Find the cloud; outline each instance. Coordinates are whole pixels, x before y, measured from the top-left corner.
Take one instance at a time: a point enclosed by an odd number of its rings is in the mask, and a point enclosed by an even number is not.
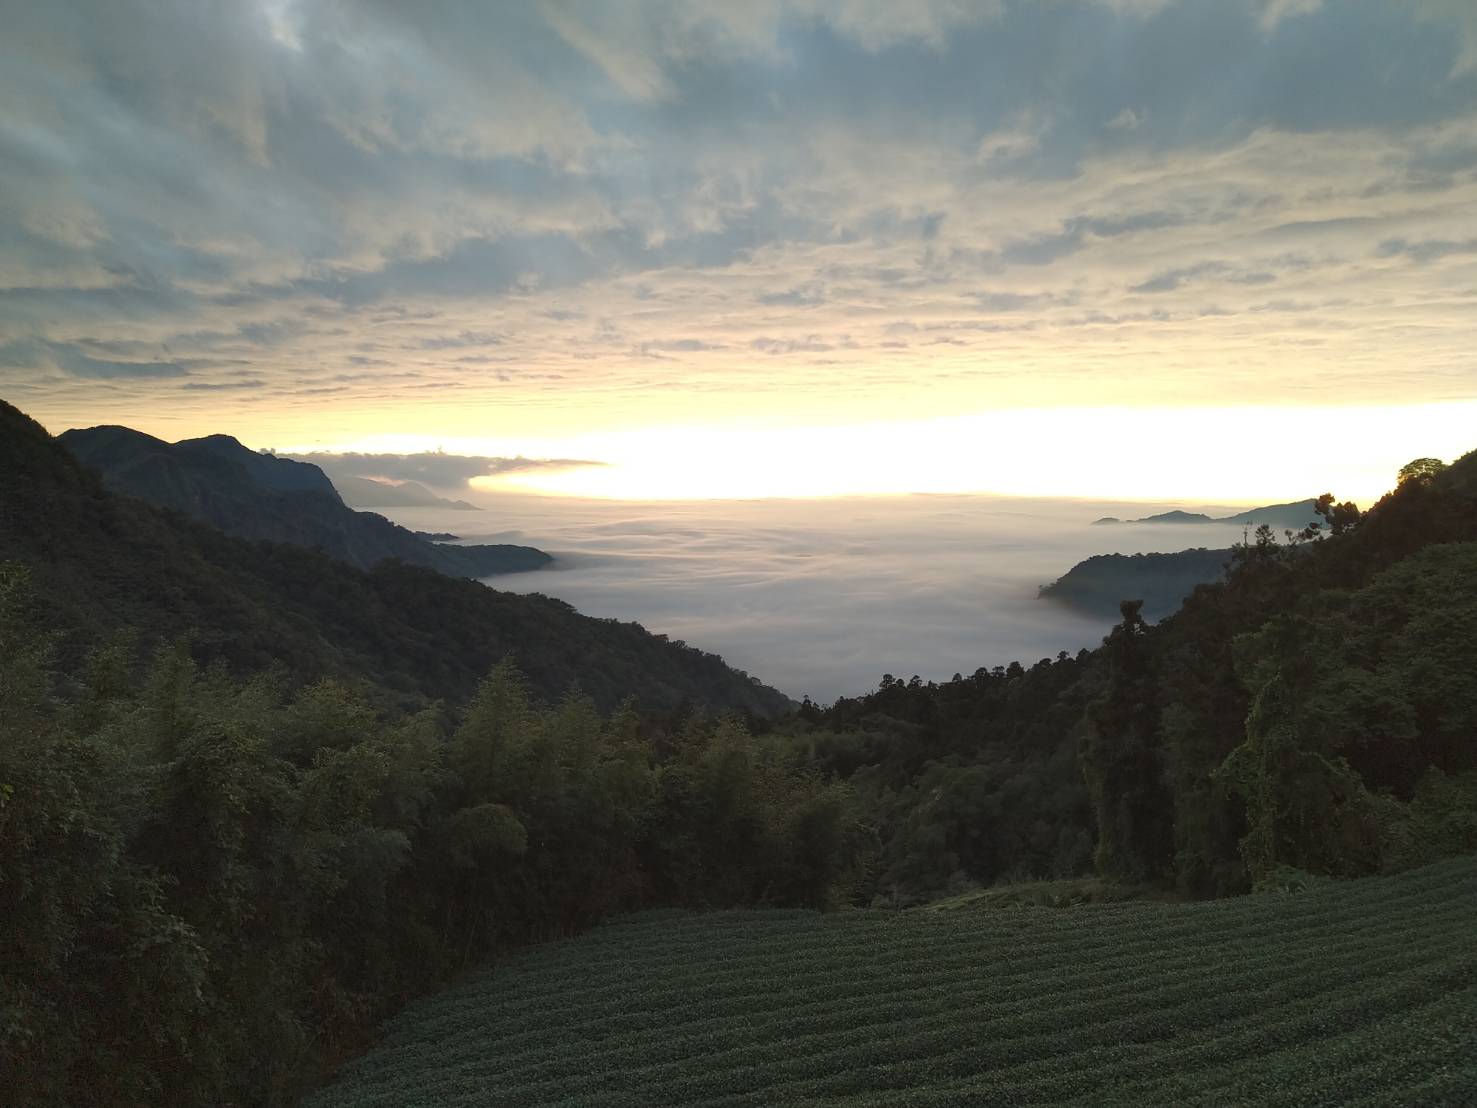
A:
[[[802,353],[818,353],[830,351],[836,348],[835,344],[824,340],[821,336],[812,334],[800,338],[784,339],[769,337],[759,337],[750,342],[751,349],[770,355]]]
[[[810,306],[822,304],[825,300],[824,291],[817,282],[780,291],[761,293],[755,298],[759,304],[771,306]]]
[[[466,347],[480,347],[501,345],[504,341],[503,336],[495,332],[464,330],[454,335],[439,335],[420,340],[421,349],[433,350],[454,349]]]
[[[1130,552],[1240,542],[1239,527],[1126,527],[1107,536],[1089,521],[1104,515],[1143,516],[1159,506],[942,495],[851,500],[665,503],[657,507],[523,496],[502,496],[492,506],[498,534],[470,535],[464,516],[439,522],[469,541],[530,542],[556,554],[556,569],[499,580],[499,587],[558,596],[593,616],[639,621],[651,630],[707,648],[797,698],[806,695],[825,701],[873,689],[884,672],[945,681],[955,672],[1038,659],[1097,645],[1110,626],[1037,598],[1036,591],[1082,559],[1110,548]]]
[[[1220,275],[1226,273],[1229,268],[1225,262],[1210,261],[1161,272],[1132,287],[1130,291],[1142,293],[1153,293],[1175,291],[1196,278],[1211,275]]]
[[[1428,21],[1444,33],[1455,33],[1460,48],[1449,75],[1455,80],[1477,72],[1477,9],[1465,0],[1404,0],[1408,10],[1418,19]]]
[[[983,312],[1018,312],[1042,305],[1048,298],[1043,296],[1023,293],[1007,292],[982,291],[973,294],[974,301]]]
[[[0,47],[0,383],[57,426],[144,417],[183,434],[226,428],[256,441],[351,445],[378,412],[421,442],[470,440],[472,453],[563,451],[537,442],[609,422],[781,421],[820,403],[837,419],[903,417],[1111,395],[1135,403],[1298,398],[1330,385],[1363,400],[1449,396],[1460,376],[1475,305],[1467,245],[1477,236],[1477,19],[1463,0],[1304,2],[1281,0],[1065,0],[1053,4],[788,0],[468,5],[452,1],[245,4],[83,0],[18,7]]]
[[[1418,263],[1423,264],[1453,256],[1477,254],[1477,237],[1465,240],[1429,239],[1412,242],[1402,239],[1391,239],[1381,243],[1377,255],[1384,257],[1405,256]]]
[[[252,390],[264,388],[265,384],[263,380],[256,378],[247,378],[233,381],[185,382],[181,387],[187,390],[211,391]]]
[[[667,339],[640,344],[642,353],[663,352],[691,353],[718,349],[713,344],[696,339]]]
[[[0,367],[34,370],[54,369],[74,377],[95,379],[116,378],[165,378],[186,376],[189,370],[175,362],[119,360],[92,357],[78,345],[37,340],[19,340],[0,345]]]
[[[473,478],[502,476],[506,474],[561,470],[599,466],[604,463],[589,460],[512,457],[476,457],[434,452],[407,454],[334,453],[315,452],[285,456],[317,465],[330,475],[356,476],[397,482],[414,481],[440,489],[461,490],[466,489]]]
[[[1258,21],[1259,25],[1265,33],[1271,33],[1286,19],[1313,15],[1323,7],[1323,0],[1262,0],[1258,5],[1261,9]]]

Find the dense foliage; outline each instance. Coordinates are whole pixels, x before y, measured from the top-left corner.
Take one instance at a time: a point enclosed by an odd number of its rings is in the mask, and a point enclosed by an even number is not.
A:
[[[1016,663],[939,685],[885,677],[876,693],[858,699],[844,698],[826,710],[803,706],[791,731],[825,771],[855,787],[866,822],[877,830],[881,849],[864,895],[887,903],[908,904],[972,883],[1037,876],[1066,876],[1090,869],[1093,850],[1088,794],[1075,750],[1091,656],[1046,658],[1028,670]]]
[[[375,1019],[464,966],[508,945],[570,933],[612,912],[650,905],[827,905],[849,897],[858,835],[844,786],[830,785],[772,741],[753,738],[738,720],[692,715],[660,725],[627,709],[603,719],[588,698],[576,695],[541,709],[511,665],[495,668],[465,709],[384,716],[345,687],[327,680],[294,690],[277,672],[238,681],[221,668],[200,669],[183,645],[162,650],[143,667],[126,636],[92,651],[80,673],[59,676],[21,569],[0,571],[0,1087],[13,1105],[290,1103],[326,1059],[360,1041]]]
[[[1171,553],[1107,554],[1095,555],[1076,564],[1055,581],[1040,588],[1040,597],[1060,602],[1094,617],[1110,617],[1118,613],[1121,599],[1133,596],[1143,602],[1143,615],[1156,621],[1176,611],[1197,585],[1222,579],[1233,552],[1229,549],[1195,548]]]
[[[985,1104],[1170,1105],[1464,1105],[1477,1084],[1477,948],[1471,940],[1477,909],[1477,863],[1464,859],[1394,876],[1198,905],[1093,905],[1067,910],[917,912],[649,914],[604,926],[579,939],[533,950],[399,1016],[384,1043],[311,1101],[318,1108],[409,1108],[450,1105],[558,1105],[953,1106]]]
[[[1095,872],[1120,883],[1168,886],[1195,897],[1244,891],[1283,865],[1348,876],[1398,869],[1477,847],[1477,496],[1477,454],[1446,467],[1427,459],[1406,469],[1399,486],[1366,514],[1327,495],[1318,502],[1324,525],[1277,540],[1268,526],[1231,552],[1225,580],[1196,587],[1180,611],[1153,626],[1145,621],[1139,597],[1122,606],[1122,620],[1097,651],[984,671],[941,684],[885,678],[876,692],[823,709],[805,705],[793,730],[831,774],[853,784],[881,844],[881,861],[865,892],[886,902],[907,904],[973,885]]]

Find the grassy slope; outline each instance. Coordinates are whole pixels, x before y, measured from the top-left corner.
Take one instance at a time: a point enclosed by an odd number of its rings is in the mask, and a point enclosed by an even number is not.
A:
[[[1392,877],[1323,885],[1303,892],[1178,905],[1139,903],[993,911],[816,914],[801,912],[654,913],[628,917],[583,937],[522,952],[499,968],[403,1013],[379,1049],[356,1062],[312,1103],[319,1108],[469,1104],[653,1105],[1276,1104],[1462,1104],[1477,1088],[1477,860],[1465,857]]]

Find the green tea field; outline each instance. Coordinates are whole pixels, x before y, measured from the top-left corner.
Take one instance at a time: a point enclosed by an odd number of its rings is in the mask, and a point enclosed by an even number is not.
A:
[[[646,913],[607,924],[580,938],[526,950],[459,987],[418,1004],[394,1021],[379,1048],[351,1064],[310,1102],[318,1108],[456,1105],[708,1105],[712,1106],[1070,1104],[1477,1105],[1477,859],[1465,858],[1394,876],[1204,903],[1141,903],[948,911]]]

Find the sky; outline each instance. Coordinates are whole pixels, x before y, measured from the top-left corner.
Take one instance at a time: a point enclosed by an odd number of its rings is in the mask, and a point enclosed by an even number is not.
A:
[[[52,429],[120,422],[171,439],[221,432],[282,451],[426,451],[603,464],[497,467],[472,481],[538,492],[653,499],[933,491],[1251,502],[1323,488],[1370,500],[1412,456],[1454,457],[1477,444],[1477,5],[1468,0],[793,0],[483,4],[445,0],[0,0],[0,393]]]

